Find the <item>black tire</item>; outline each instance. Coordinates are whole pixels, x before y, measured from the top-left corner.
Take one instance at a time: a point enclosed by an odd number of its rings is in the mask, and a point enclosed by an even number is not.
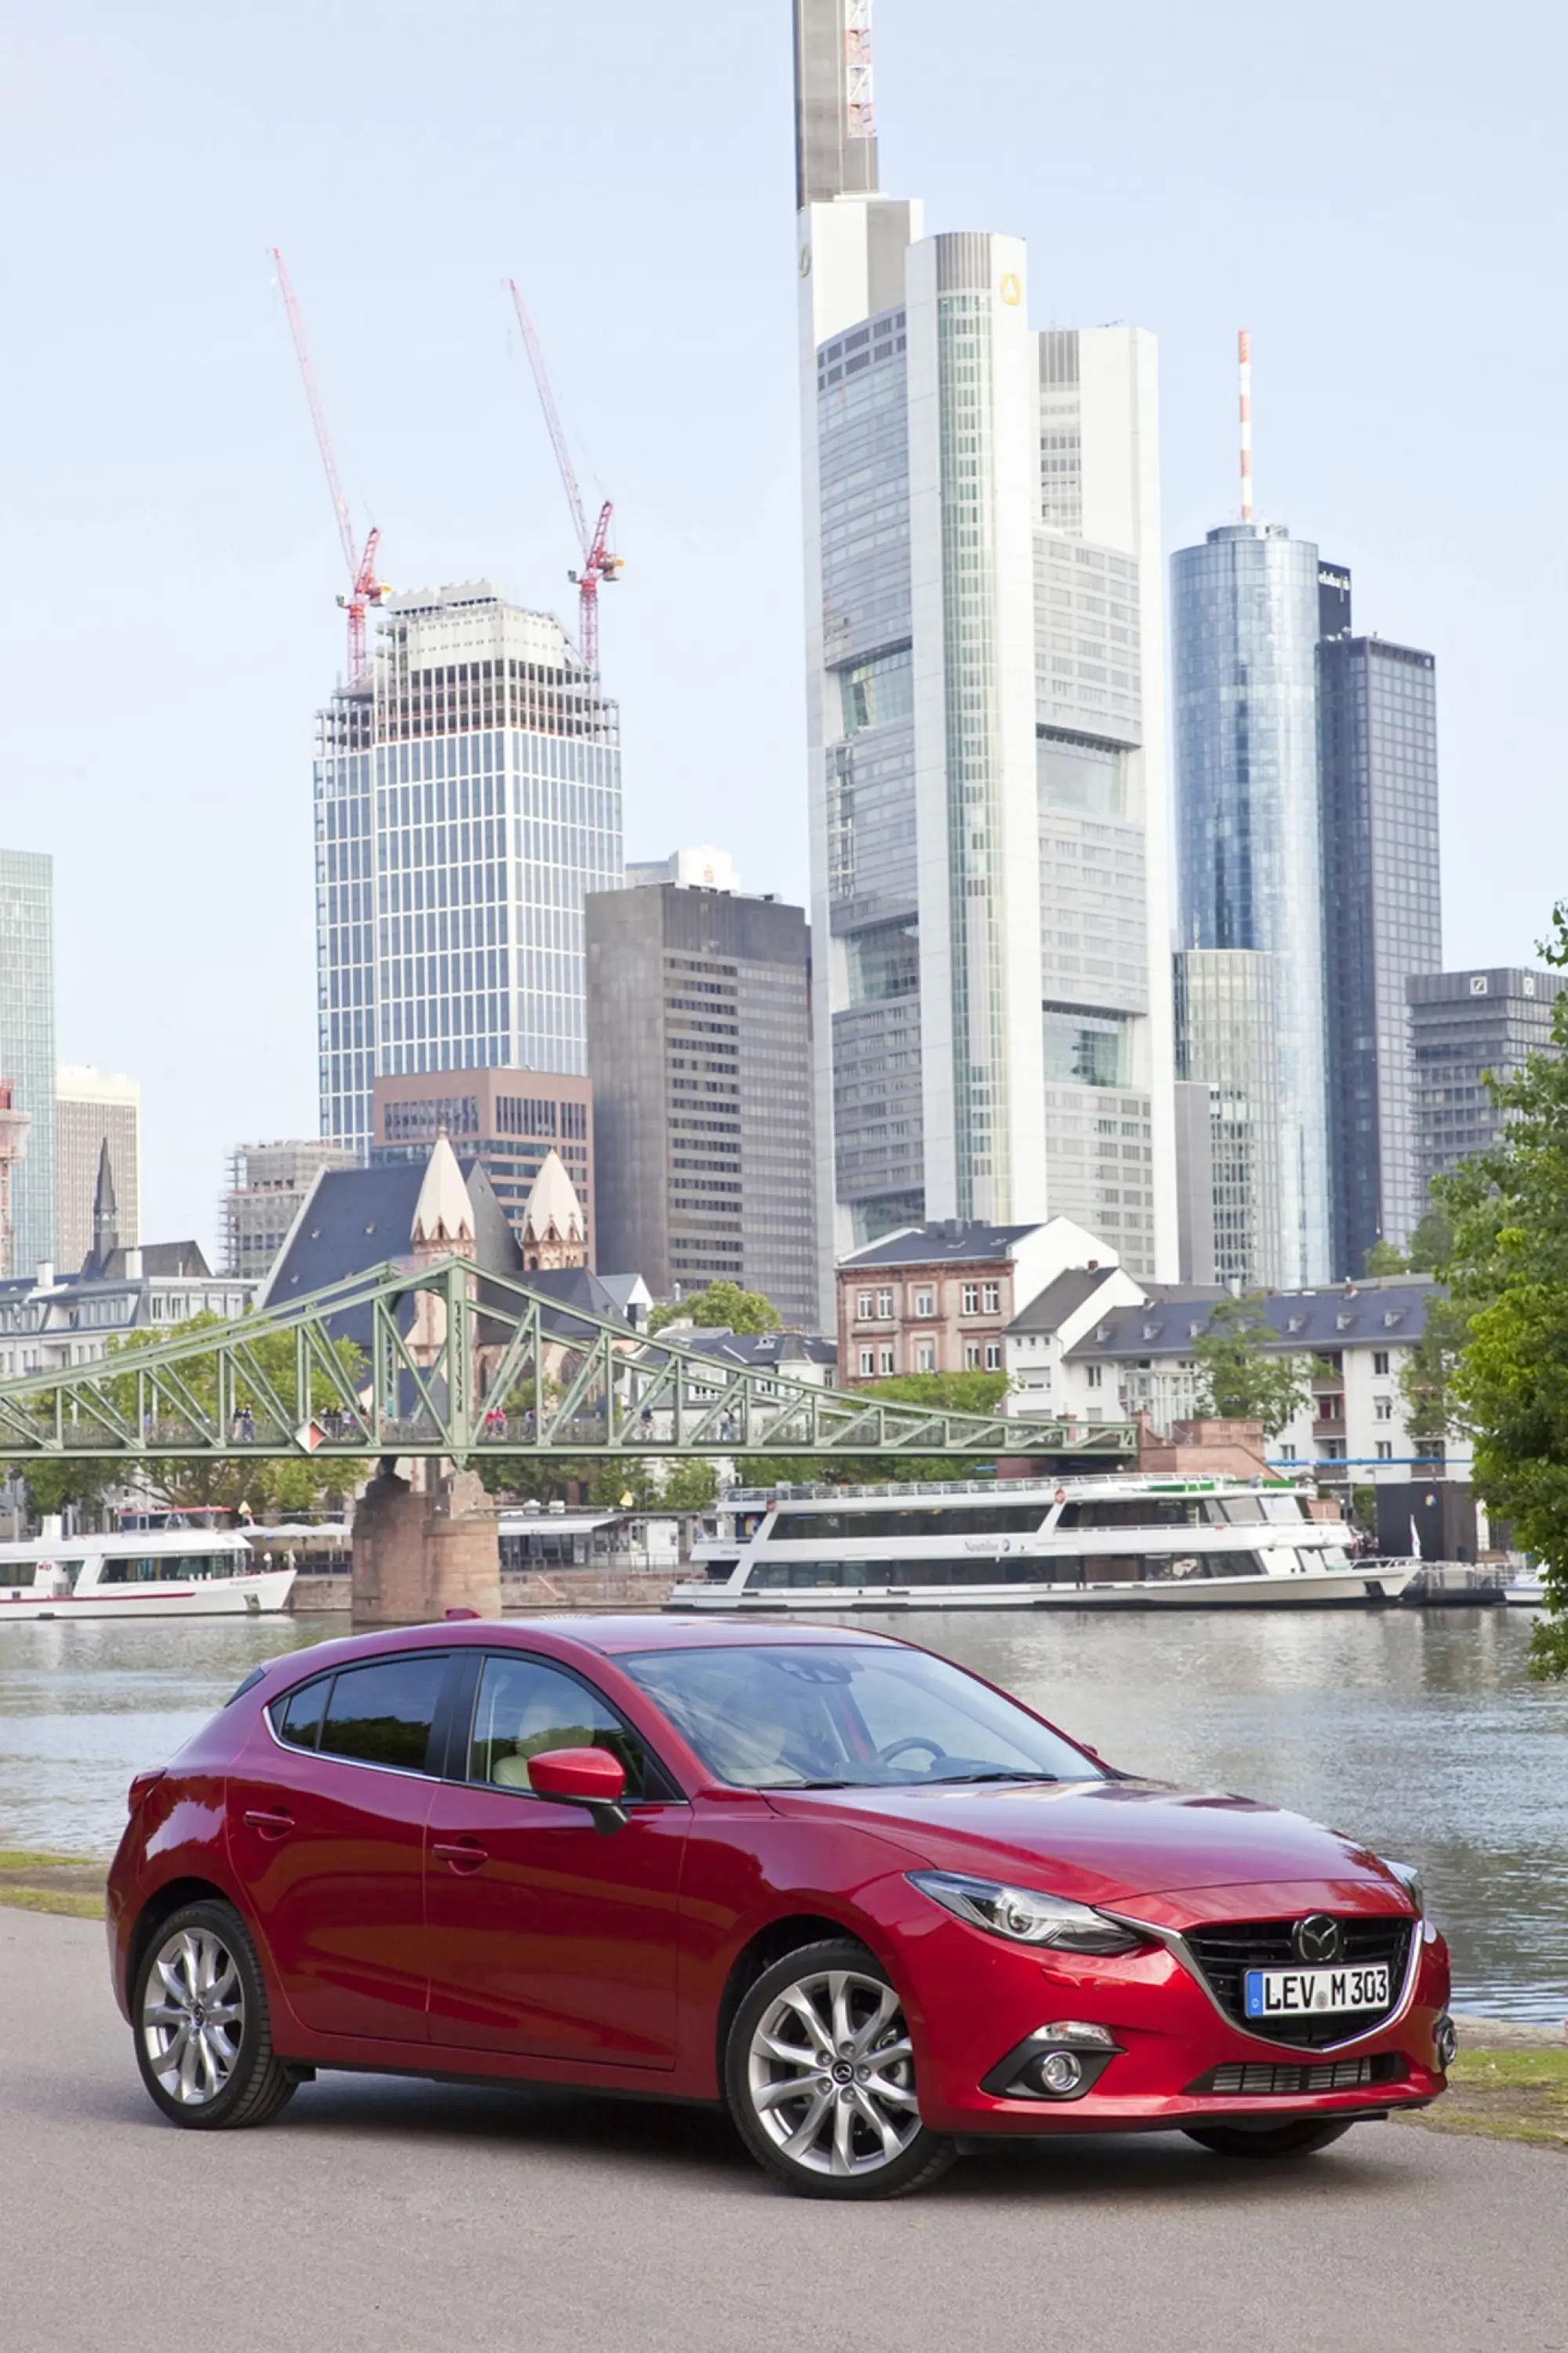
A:
[[[1186,2137],[1215,2154],[1226,2157],[1265,2159],[1286,2159],[1311,2155],[1337,2142],[1351,2129],[1353,2120],[1304,2118],[1272,2126],[1222,2125],[1187,2129]]]
[[[145,2087],[161,2113],[184,2128],[202,2131],[237,2128],[267,2123],[285,2106],[297,2087],[298,2076],[274,2055],[266,1989],[254,1946],[239,1913],[215,1898],[184,1905],[153,1933],[135,1975],[132,2004],[136,2057]],[[213,1981],[205,1988],[195,1981],[205,1975]]]
[[[847,1937],[796,1948],[766,1969],[742,1996],[724,2051],[724,2091],[731,2116],[752,2157],[799,2196],[854,2200],[888,2199],[922,2189],[947,2170],[956,2153],[954,2142],[920,2123],[905,2021],[888,1972],[866,1947]],[[754,2052],[754,2042],[780,2004],[786,2004],[779,2052],[799,2052],[799,2059]],[[834,2042],[834,2022],[850,2029],[847,2042]],[[803,2140],[795,2153],[784,2144],[790,2137]],[[783,2095],[760,2103],[764,2089]],[[836,2083],[834,2067],[851,2070]]]

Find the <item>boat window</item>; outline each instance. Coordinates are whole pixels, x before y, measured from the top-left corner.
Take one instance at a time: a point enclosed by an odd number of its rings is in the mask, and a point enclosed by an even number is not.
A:
[[[1124,1529],[1202,1525],[1202,1504],[1196,1497],[1146,1496],[1086,1499],[1065,1504],[1054,1526],[1059,1531],[1076,1528]]]
[[[1339,1545],[1333,1545],[1321,1548],[1315,1557],[1324,1568],[1344,1568],[1350,1566],[1350,1556],[1345,1546]]]
[[[596,1692],[569,1674],[535,1658],[487,1659],[478,1695],[470,1747],[468,1778],[526,1793],[531,1790],[529,1762],[541,1754],[561,1748],[600,1748],[614,1756],[626,1771],[627,1797],[639,1799],[645,1793],[646,1756],[643,1742]]]
[[[105,1585],[168,1582],[206,1581],[216,1576],[231,1576],[232,1566],[228,1556],[174,1553],[157,1556],[110,1557],[103,1561],[99,1581]]]
[[[779,1511],[772,1532],[771,1542],[919,1537],[1009,1533],[1033,1533],[1041,1527],[1047,1507],[1043,1498],[1030,1503],[958,1504],[917,1502],[872,1509]]]
[[[1294,1493],[1267,1494],[1260,1498],[1264,1517],[1268,1522],[1279,1524],[1299,1524],[1304,1515],[1301,1498]]]
[[[318,1744],[322,1754],[414,1771],[425,1771],[436,1709],[447,1668],[445,1653],[423,1653],[377,1662],[342,1672],[336,1676]]]
[[[1265,1518],[1262,1499],[1255,1494],[1226,1497],[1221,1500],[1221,1509],[1225,1521],[1231,1525],[1252,1525],[1259,1523]]]
[[[38,1564],[29,1559],[0,1563],[0,1586],[17,1588],[30,1587],[35,1583]]]

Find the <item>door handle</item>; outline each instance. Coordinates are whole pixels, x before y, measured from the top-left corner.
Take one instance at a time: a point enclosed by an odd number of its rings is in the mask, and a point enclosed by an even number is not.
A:
[[[476,1870],[488,1860],[487,1851],[475,1841],[465,1841],[457,1842],[433,1841],[433,1853],[447,1862],[456,1872],[471,1872]]]
[[[275,1841],[282,1838],[294,1828],[294,1818],[287,1811],[261,1810],[247,1810],[243,1817],[246,1824],[260,1832],[262,1836]]]

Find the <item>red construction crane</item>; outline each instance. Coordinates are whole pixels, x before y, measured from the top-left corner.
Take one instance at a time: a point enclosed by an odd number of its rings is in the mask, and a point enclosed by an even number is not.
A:
[[[341,482],[334,448],[298,301],[279,248],[271,251],[338,523],[350,584],[348,593],[336,600],[348,615],[348,677],[352,684],[365,671],[367,650],[367,614],[370,605],[382,603],[390,592],[375,576],[375,559],[379,543],[379,529],[372,526],[362,544],[358,542],[349,505]]]
[[[579,591],[580,651],[590,676],[598,678],[598,592],[601,582],[613,583],[623,567],[623,559],[610,552],[607,543],[614,506],[606,500],[594,527],[590,528],[550,382],[540,341],[515,280],[507,280],[528,353],[544,417],[567,497],[581,553],[581,567],[567,574]]]

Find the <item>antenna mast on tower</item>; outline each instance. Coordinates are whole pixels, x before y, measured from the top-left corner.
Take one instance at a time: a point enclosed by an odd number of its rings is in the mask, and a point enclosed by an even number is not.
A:
[[[1238,336],[1240,473],[1241,494],[1240,519],[1245,523],[1251,523],[1254,515],[1253,497],[1251,427],[1251,353],[1249,331],[1242,329]]]

